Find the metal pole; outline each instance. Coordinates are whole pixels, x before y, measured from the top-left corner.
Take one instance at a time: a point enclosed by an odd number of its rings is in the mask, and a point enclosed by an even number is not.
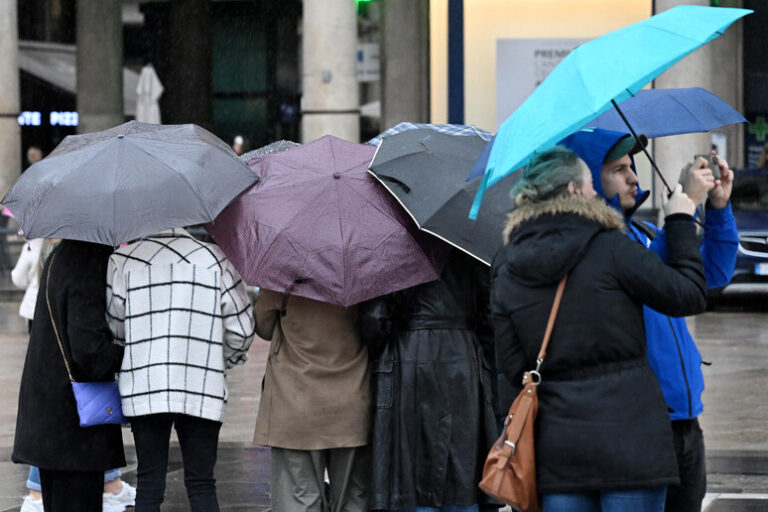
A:
[[[643,147],[642,150],[649,160],[653,169],[661,180],[668,191],[669,195],[672,195],[673,190],[668,184],[656,164],[654,159],[647,151],[646,147]],[[619,107],[615,100],[611,100],[611,102],[619,114],[622,119],[625,123],[636,140],[640,140],[634,129]]]

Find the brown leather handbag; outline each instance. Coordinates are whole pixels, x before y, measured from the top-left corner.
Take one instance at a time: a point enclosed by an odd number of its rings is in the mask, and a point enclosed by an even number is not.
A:
[[[536,484],[535,450],[534,443],[534,423],[538,408],[537,386],[541,381],[539,370],[544,359],[566,283],[567,275],[559,283],[537,360],[536,369],[525,373],[523,379],[523,388],[510,407],[505,423],[504,431],[488,454],[479,486],[485,493],[523,512],[536,512],[540,510]]]

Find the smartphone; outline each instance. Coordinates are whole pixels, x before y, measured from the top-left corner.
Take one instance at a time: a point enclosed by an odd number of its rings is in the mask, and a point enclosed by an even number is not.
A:
[[[711,170],[715,179],[721,179],[721,173],[719,164],[719,160],[717,155],[705,154],[699,154],[694,156],[694,162],[699,158],[703,158],[708,161],[708,166]]]

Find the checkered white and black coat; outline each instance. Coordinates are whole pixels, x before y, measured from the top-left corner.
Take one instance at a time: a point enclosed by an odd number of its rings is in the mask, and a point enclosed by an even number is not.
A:
[[[126,345],[119,380],[123,411],[127,417],[161,413],[180,413],[222,422],[227,393],[224,369],[245,362],[254,334],[254,322],[252,308],[244,282],[226,257],[216,245],[198,241],[182,229],[175,229],[145,238],[117,250],[110,257],[107,278],[107,310],[108,320],[116,341]]]

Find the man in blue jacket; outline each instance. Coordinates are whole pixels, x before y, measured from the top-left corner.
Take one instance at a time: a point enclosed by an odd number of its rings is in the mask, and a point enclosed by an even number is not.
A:
[[[666,510],[676,512],[699,511],[706,492],[706,469],[703,437],[697,418],[703,409],[701,398],[704,387],[701,356],[683,318],[671,318],[644,306],[644,312],[649,361],[657,376],[667,403],[672,424],[681,484],[668,489]],[[651,224],[633,221],[632,216],[649,194],[639,188],[632,155],[640,151],[648,140],[640,134],[639,140],[627,134],[597,129],[580,130],[560,143],[578,154],[587,164],[592,172],[595,190],[610,204],[625,215],[629,236],[667,260],[667,245],[665,232]],[[701,250],[709,289],[721,287],[730,282],[735,266],[738,242],[738,234],[729,203],[733,174],[724,159],[719,159],[722,178],[716,181],[704,158],[700,159],[683,170],[683,190],[698,204],[707,202]]]

